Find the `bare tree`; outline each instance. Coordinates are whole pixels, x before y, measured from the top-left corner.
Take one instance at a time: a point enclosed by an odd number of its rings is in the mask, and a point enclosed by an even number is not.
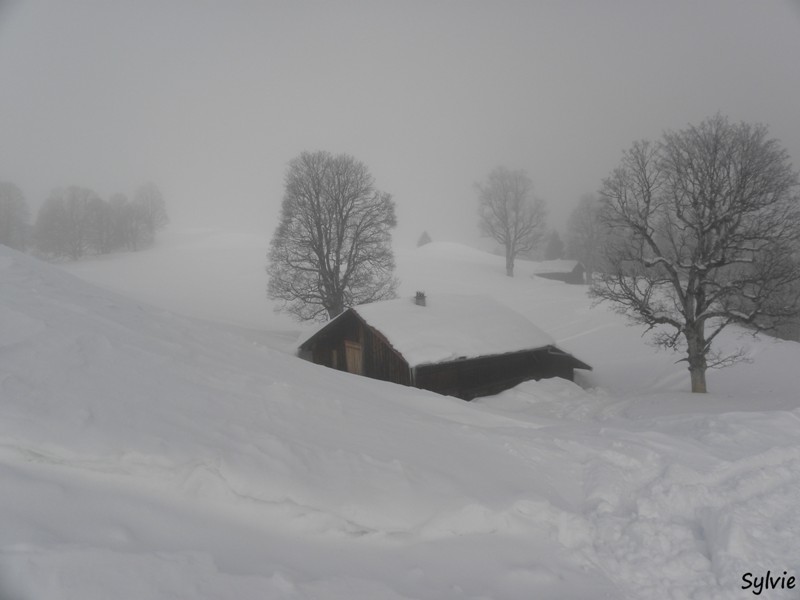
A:
[[[45,201],[39,210],[34,225],[33,234],[35,245],[38,251],[46,255],[57,257],[67,255],[67,232],[65,224],[67,217],[64,203],[60,195],[52,193]]]
[[[334,156],[327,152],[305,152],[291,161],[286,177],[280,222],[271,241],[268,270],[268,296],[281,302],[279,308],[302,320],[322,320],[334,317],[350,306],[394,297],[397,282],[393,275],[394,258],[391,246],[391,230],[396,226],[395,205],[390,195],[375,189],[373,178],[364,164],[345,154]]]
[[[146,183],[135,190],[131,206],[126,214],[130,221],[128,225],[133,230],[131,250],[136,250],[150,245],[154,242],[156,232],[164,228],[169,222],[164,199],[158,187],[152,183]]]
[[[93,190],[76,186],[54,190],[38,213],[34,233],[38,249],[46,254],[58,257],[67,257],[73,260],[79,260],[90,248],[92,243],[91,206],[100,200]]]
[[[122,193],[115,193],[109,198],[108,205],[110,220],[112,246],[114,250],[124,249],[131,250],[136,250],[136,228],[133,216],[133,209],[126,195]]]
[[[712,343],[726,326],[738,322],[759,329],[773,328],[778,321],[796,315],[800,306],[797,290],[800,273],[797,260],[800,237],[799,180],[786,152],[775,139],[768,139],[764,125],[734,124],[719,115],[680,131],[666,133],[658,143],[638,142],[623,154],[621,165],[604,181],[601,193],[605,201],[603,219],[618,232],[606,243],[607,257],[615,269],[601,275],[592,292],[600,299],[614,302],[618,311],[655,331],[655,344],[685,352],[693,392],[706,392],[706,368],[729,365],[743,357],[740,352],[723,353],[712,350]]]
[[[607,228],[600,218],[602,203],[599,197],[592,194],[582,196],[578,205],[569,216],[567,223],[566,250],[568,257],[579,261],[584,265],[587,282],[591,282],[595,271],[601,268],[601,250],[603,242],[608,233]]]
[[[545,233],[546,221],[546,209],[544,201],[534,196],[532,181],[523,170],[511,171],[503,167],[497,167],[490,173],[486,182],[476,184],[479,198],[479,225],[481,232],[504,246],[506,261],[506,274],[513,278],[515,258],[534,249]]]
[[[547,235],[547,240],[544,252],[544,256],[545,260],[554,260],[564,258],[564,244],[557,230],[553,229]]]
[[[8,182],[0,182],[0,244],[22,251],[26,249],[30,217],[28,205],[22,192],[15,184]]]
[[[110,204],[99,197],[93,197],[88,204],[86,214],[87,226],[88,230],[87,235],[88,243],[89,247],[99,254],[105,254],[111,252],[116,249],[117,245],[114,237],[113,216]]]

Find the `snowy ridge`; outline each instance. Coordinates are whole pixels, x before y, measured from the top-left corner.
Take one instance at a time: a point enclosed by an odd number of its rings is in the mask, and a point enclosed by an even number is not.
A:
[[[741,574],[800,569],[800,517],[796,509],[800,478],[798,344],[748,339],[757,362],[739,365],[712,380],[713,394],[701,399],[685,393],[685,369],[643,345],[639,335],[606,310],[592,309],[579,288],[523,278],[506,279],[499,258],[486,255],[476,262],[455,246],[422,249],[400,257],[401,278],[463,294],[491,288],[497,301],[535,319],[597,369],[583,380],[590,390],[561,380],[530,382],[497,396],[469,403],[317,367],[227,331],[83,283],[60,269],[0,247],[0,598],[343,598],[494,598],[729,598],[741,593]],[[793,597],[771,590],[769,598]]]

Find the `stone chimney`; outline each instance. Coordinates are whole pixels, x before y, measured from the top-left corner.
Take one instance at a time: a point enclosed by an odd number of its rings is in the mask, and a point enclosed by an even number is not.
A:
[[[426,306],[426,297],[424,291],[417,291],[415,297],[415,304],[419,306]]]

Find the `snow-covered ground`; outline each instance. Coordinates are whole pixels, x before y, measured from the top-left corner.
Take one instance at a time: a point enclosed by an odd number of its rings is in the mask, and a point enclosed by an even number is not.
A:
[[[689,395],[687,371],[674,355],[658,352],[606,307],[592,307],[584,288],[529,276],[537,265],[519,263],[515,279],[504,277],[503,259],[455,244],[437,243],[398,253],[401,293],[483,293],[529,317],[564,348],[595,367],[576,384],[558,380],[535,382],[470,403],[334,371],[303,362],[284,351],[302,328],[272,312],[264,296],[266,239],[209,231],[171,234],[153,250],[55,267],[0,247],[0,600],[46,599],[241,598],[335,599],[746,598],[755,594],[741,589],[744,573],[800,574],[800,345],[729,332],[722,344],[747,347],[754,362],[710,374],[708,396]],[[761,598],[800,598],[797,589],[761,591]]]

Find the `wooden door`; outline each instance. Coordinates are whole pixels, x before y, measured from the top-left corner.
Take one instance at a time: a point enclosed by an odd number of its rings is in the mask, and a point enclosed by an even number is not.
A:
[[[359,375],[363,374],[363,362],[362,345],[356,342],[345,341],[345,355],[347,371]]]

